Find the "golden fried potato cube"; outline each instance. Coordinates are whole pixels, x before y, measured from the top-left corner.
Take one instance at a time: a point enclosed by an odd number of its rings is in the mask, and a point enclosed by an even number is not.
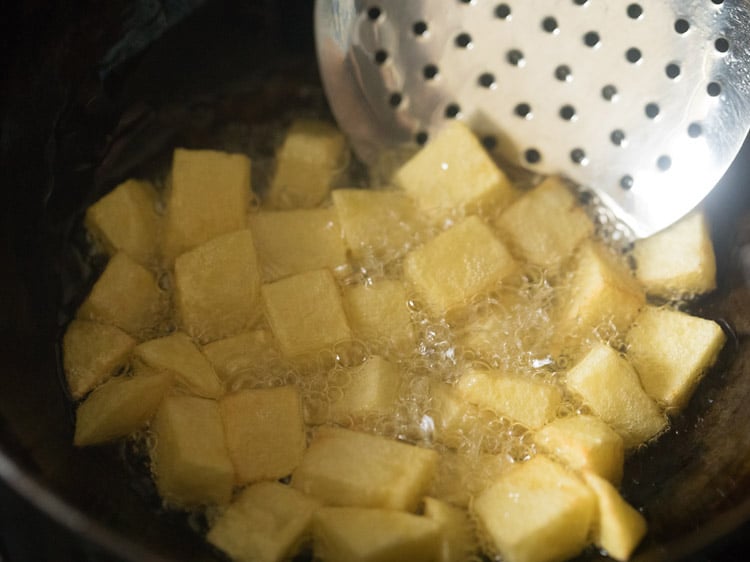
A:
[[[327,505],[380,508],[399,510],[414,510],[429,486],[437,466],[438,455],[436,451],[418,447],[383,437],[340,428],[321,428],[317,433],[292,477],[292,486],[320,499]]]
[[[248,230],[240,230],[216,238],[180,256],[175,263],[175,306],[182,328],[193,337],[204,343],[229,336],[251,328],[263,313],[259,298],[260,288],[260,273],[252,233]]]
[[[507,562],[560,562],[576,555],[586,546],[589,533],[596,511],[596,498],[586,484],[559,464],[542,455],[538,455],[530,460],[516,466],[501,476],[497,482],[480,494],[473,503],[472,510],[477,518],[480,529],[488,541]]]
[[[172,382],[171,376],[165,373],[151,372],[128,377],[123,376],[111,378],[93,391],[79,407],[76,413],[76,421],[74,444],[78,446],[94,445],[127,436],[140,428],[152,418]]]
[[[223,426],[218,403],[214,400],[191,396],[169,396],[164,398],[151,426],[157,440],[152,455],[152,468],[160,496],[170,504],[181,507],[187,507],[210,504],[227,504],[230,500],[235,478],[233,466],[227,450]]]
[[[346,152],[346,142],[342,133],[331,124],[317,120],[305,119],[298,119],[291,124],[282,144],[276,153],[276,168],[266,197],[270,208],[284,209],[312,208],[321,203],[326,197],[336,176],[344,168]]]
[[[439,552],[436,562],[467,562],[477,549],[477,543],[474,537],[473,528],[466,511],[434,498],[426,497],[424,501],[424,516],[435,521],[440,527]]]
[[[433,519],[402,512],[383,509],[368,509],[348,507],[324,507],[317,511],[313,519],[314,552],[317,559],[329,562],[393,562],[398,561],[421,562],[434,562],[438,554],[439,540],[439,525]]]
[[[515,195],[511,184],[505,175],[492,160],[473,133],[466,125],[457,120],[448,124],[421,150],[401,167],[394,175],[394,183],[414,199],[418,207],[436,219],[443,218],[454,213],[471,214],[492,207],[500,209],[508,205]]]
[[[553,270],[573,256],[575,250],[583,240],[591,236],[594,230],[593,224],[574,196],[559,177],[548,177],[545,181],[515,202],[500,215],[495,224],[514,253],[519,259]]]
[[[214,368],[221,381],[228,381],[238,377],[249,377],[255,379],[262,379],[271,365],[279,362],[278,352],[274,349],[276,344],[270,331],[266,329],[257,329],[212,342],[202,347],[202,351]]]
[[[85,226],[89,232],[108,254],[112,255],[121,250],[143,265],[150,265],[155,261],[159,248],[160,218],[156,211],[157,201],[157,194],[150,183],[133,179],[129,179],[101,198],[87,209],[85,217]]]
[[[647,529],[646,521],[640,513],[626,502],[610,482],[593,473],[584,472],[584,478],[586,482],[596,495],[598,507],[598,515],[593,526],[594,532],[594,543],[605,551],[612,559],[623,561],[627,561],[646,533]]]
[[[647,394],[656,401],[670,409],[681,409],[686,406],[702,375],[714,363],[726,340],[723,330],[716,322],[665,308],[647,306],[641,311],[627,335],[628,359],[636,370]]]
[[[311,533],[313,514],[319,505],[317,501],[288,486],[275,482],[260,482],[244,489],[240,494],[215,522],[207,534],[207,540],[237,562],[281,562],[292,559],[299,547]]]
[[[624,447],[622,437],[598,417],[587,415],[576,415],[553,420],[536,433],[535,441],[539,447],[576,471],[590,471],[618,485],[622,477],[624,461]]]
[[[360,418],[367,415],[383,415],[392,410],[400,392],[401,376],[397,366],[380,356],[372,356],[364,364],[347,369],[347,383],[341,389],[341,395],[330,403],[329,413],[330,419],[335,422],[343,423],[353,418]]]
[[[415,288],[429,310],[436,315],[443,314],[463,304],[476,295],[491,288],[517,269],[517,264],[503,244],[478,217],[472,216],[465,219],[407,255],[404,261],[404,276]]]
[[[170,187],[167,197],[167,211],[165,225],[163,254],[168,263],[184,252],[224,234],[245,228],[251,197],[251,163],[247,155],[208,150],[190,150],[177,148],[174,152]]]
[[[346,252],[335,210],[330,208],[281,211],[262,211],[251,216],[249,222],[253,235],[264,282],[270,282],[290,275],[323,268],[328,268],[334,271],[345,268],[347,264]]]
[[[106,267],[77,313],[78,318],[85,320],[92,320],[118,327],[137,339],[142,339],[149,336],[163,319],[166,301],[152,273],[123,252],[119,252],[111,258]]]
[[[716,288],[716,267],[715,256],[708,226],[703,214],[697,211],[667,229],[648,238],[637,241],[632,254],[636,261],[636,276],[646,289],[647,294],[669,299],[687,295],[692,296],[712,291]]]
[[[597,343],[583,359],[568,371],[566,381],[569,388],[580,395],[593,412],[613,428],[622,438],[626,449],[645,443],[664,429],[667,420],[656,403],[646,394],[636,372],[627,360],[606,344]]]
[[[562,391],[552,384],[524,376],[510,375],[497,371],[486,371],[470,370],[462,375],[456,386],[459,395],[467,402],[489,409],[520,423],[531,429],[539,428],[555,418],[558,408],[562,401]]]
[[[134,350],[134,357],[150,367],[171,373],[179,383],[188,389],[191,393],[208,398],[218,398],[223,392],[222,385],[216,373],[206,357],[187,335],[181,332],[176,332],[170,335],[141,343]]]
[[[120,367],[125,364],[136,343],[134,339],[117,327],[90,321],[74,320],[67,327],[63,340],[63,364],[68,387],[73,398],[78,399],[103,382]]]
[[[302,458],[306,443],[301,400],[299,390],[293,386],[243,390],[224,396],[219,402],[229,455],[234,465],[237,485],[266,479],[278,479],[291,474]]]
[[[344,312],[340,291],[331,272],[325,268],[288,277],[273,283],[263,285],[261,292],[267,320],[283,352],[290,357],[297,357],[313,353],[332,346],[338,342],[351,340],[351,332]]]

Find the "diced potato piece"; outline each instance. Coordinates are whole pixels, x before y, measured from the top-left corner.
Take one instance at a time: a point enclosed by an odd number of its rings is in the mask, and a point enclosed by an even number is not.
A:
[[[593,472],[615,484],[619,484],[622,478],[624,459],[624,448],[622,438],[602,420],[594,416],[584,415],[577,415],[554,420],[539,431],[535,439],[538,445],[547,452],[577,471],[587,470]]]
[[[499,209],[507,205],[514,197],[513,188],[504,173],[497,167],[468,127],[457,120],[446,125],[432,141],[395,172],[394,183],[415,199],[419,208],[436,218],[442,218],[455,212],[469,214],[491,207]]]
[[[282,562],[292,558],[311,531],[313,514],[318,506],[318,502],[294,489],[276,482],[261,482],[246,488],[218,519],[207,534],[207,540],[220,549],[237,562]]]
[[[245,390],[224,396],[219,403],[229,454],[235,468],[236,481],[239,485],[264,479],[278,479],[291,474],[302,458],[306,443],[301,400],[299,390],[293,386]]]
[[[261,291],[267,319],[282,350],[288,357],[296,357],[313,353],[332,346],[338,342],[351,340],[351,332],[343,308],[340,291],[330,270],[322,269],[292,276],[263,286]]]
[[[86,299],[79,309],[77,315],[81,319],[98,321],[116,326],[138,339],[147,338],[161,321],[165,310],[165,301],[154,277],[150,272],[122,251],[112,257]]]
[[[437,467],[438,455],[436,451],[413,446],[387,438],[339,428],[324,428],[319,430],[293,475],[292,485],[304,492],[319,498],[329,505],[414,510],[429,485]]]
[[[271,365],[279,361],[278,353],[274,350],[275,343],[269,330],[262,329],[245,332],[220,340],[215,341],[204,346],[203,352],[222,381],[227,381],[239,376],[262,379]]]
[[[686,406],[703,373],[714,363],[726,340],[723,330],[717,323],[670,309],[647,306],[639,314],[627,336],[628,358],[638,373],[646,393],[658,402],[669,408],[681,409]]]
[[[136,341],[120,329],[106,324],[81,320],[73,320],[68,327],[63,339],[63,361],[66,378],[73,399],[79,399],[110,376],[114,371],[125,363],[131,351],[136,346]]]
[[[249,220],[262,271],[263,281],[270,282],[290,275],[323,268],[329,268],[334,271],[347,265],[346,252],[335,210],[329,208],[268,212],[260,212],[251,216]]]
[[[180,256],[175,263],[175,306],[183,329],[201,342],[207,342],[226,337],[251,328],[262,314],[259,296],[260,274],[252,235],[249,230],[240,230],[216,238]]]
[[[626,449],[644,443],[659,433],[666,425],[665,417],[657,405],[645,392],[633,367],[613,349],[601,343],[595,345],[585,357],[567,373],[567,386],[580,395],[593,412],[620,434]]]
[[[118,186],[87,209],[85,219],[86,228],[110,256],[121,250],[140,263],[147,265],[154,262],[159,248],[159,217],[156,212],[157,195],[153,187],[147,182],[130,179]]]
[[[472,414],[476,415],[475,406],[466,401],[455,385],[441,382],[435,382],[430,386],[431,398],[431,409],[434,426],[435,438],[449,447],[457,447],[466,439],[466,435],[471,433],[471,423],[470,419]]]
[[[346,147],[344,136],[331,124],[316,120],[298,119],[292,123],[281,146],[276,152],[276,168],[267,197],[269,205],[273,208],[282,209],[312,208],[322,202],[329,193],[331,185],[339,170],[343,167]]]
[[[466,452],[458,449],[442,452],[436,476],[429,491],[430,495],[460,507],[468,507],[472,498],[477,496],[495,482],[504,473],[515,465],[513,460],[508,454],[499,454],[477,453],[473,451]]]
[[[515,271],[518,266],[504,245],[478,217],[472,216],[462,221],[419,248],[408,254],[404,261],[404,274],[407,280],[412,283],[433,314],[443,314],[465,303],[477,294],[487,290]]]
[[[507,562],[556,562],[565,560],[576,555],[586,546],[589,530],[595,516],[596,502],[594,495],[586,485],[563,467],[543,455],[538,455],[529,461],[518,465],[501,476],[497,482],[476,498],[472,508],[482,531]]]
[[[213,368],[206,358],[186,334],[178,331],[168,336],[152,340],[139,344],[134,351],[134,356],[150,367],[171,373],[181,383],[191,392],[199,396],[210,398],[215,398],[221,395],[223,391],[222,386]]]
[[[342,507],[329,507],[318,510],[313,519],[315,558],[329,562],[396,562],[400,561],[421,562],[434,562],[438,554],[439,540],[439,524],[428,518],[391,510]]]
[[[424,515],[439,524],[441,533],[439,554],[436,560],[438,562],[466,562],[475,551],[477,545],[473,535],[472,526],[466,511],[434,498],[428,497],[424,499]]]
[[[171,377],[164,373],[145,373],[130,377],[114,377],[95,389],[79,407],[77,411],[74,444],[78,446],[94,445],[129,435],[141,427],[154,415],[171,383]]]
[[[533,429],[539,428],[554,418],[562,401],[562,392],[554,385],[523,376],[509,375],[497,371],[485,372],[471,370],[462,375],[457,384],[456,388],[464,400],[496,412]]]
[[[549,177],[544,182],[507,208],[495,223],[518,257],[540,266],[554,269],[571,257],[579,244],[593,233],[593,224],[561,179],[557,177]]]
[[[224,504],[229,502],[235,478],[233,466],[228,453],[218,403],[213,400],[190,396],[171,396],[164,399],[151,426],[156,438],[156,445],[152,455],[152,468],[160,495],[170,504],[183,507],[208,504]]]
[[[168,194],[163,253],[169,264],[182,253],[217,237],[246,227],[246,216],[251,198],[250,161],[248,156],[208,150],[189,150],[177,148],[174,153],[170,189]]]
[[[398,396],[401,380],[401,376],[396,366],[381,356],[372,356],[362,365],[348,369],[348,382],[341,390],[341,397],[330,404],[329,414],[332,421],[342,423],[352,418],[362,417],[368,415],[382,415],[387,413],[394,407],[394,403]]]
[[[595,544],[606,551],[609,556],[617,560],[625,561],[629,559],[631,555],[647,531],[647,524],[642,515],[625,501],[614,487],[606,480],[593,473],[584,473],[585,481],[594,492],[597,498],[598,508],[598,520],[594,525],[594,540]]]
[[[715,256],[708,226],[702,213],[698,212],[688,216],[666,230],[650,237],[636,242],[633,252],[636,262],[636,276],[646,289],[647,294],[668,298],[706,293],[716,288],[716,269]]]

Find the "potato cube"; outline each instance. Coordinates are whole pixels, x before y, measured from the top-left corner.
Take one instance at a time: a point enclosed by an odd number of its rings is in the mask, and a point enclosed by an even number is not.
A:
[[[454,213],[471,214],[493,206],[497,209],[505,207],[514,197],[513,188],[505,175],[491,159],[470,129],[463,123],[457,121],[447,124],[430,143],[395,172],[394,183],[415,199],[419,208],[436,218],[442,218]]]
[[[476,295],[491,288],[517,269],[516,263],[502,243],[479,218],[472,216],[464,220],[407,255],[404,261],[404,275],[424,300],[427,307],[435,315],[443,314],[463,304]]]
[[[486,372],[471,370],[461,376],[456,387],[459,394],[466,401],[492,410],[534,430],[553,420],[562,401],[562,392],[554,385],[525,376],[509,375],[496,371]]]
[[[575,556],[586,546],[590,528],[595,516],[596,502],[594,495],[586,485],[562,466],[542,455],[538,455],[529,461],[518,465],[501,476],[497,482],[477,497],[472,508],[482,532],[506,562],[559,562]]]
[[[631,365],[613,349],[605,344],[599,343],[594,346],[584,358],[567,373],[567,384],[570,389],[579,394],[595,415],[599,416],[621,436],[626,449],[645,443],[663,430],[666,425],[665,417],[657,405],[645,392],[637,374]]]
[[[346,151],[346,142],[343,135],[331,124],[316,120],[298,119],[292,123],[281,146],[276,152],[276,168],[267,197],[270,208],[282,209],[312,208],[321,203],[329,193],[331,185],[339,171],[344,167]]]
[[[554,420],[537,432],[535,441],[541,448],[573,469],[579,471],[587,470],[597,474],[615,484],[619,484],[622,478],[624,459],[624,448],[622,438],[602,420],[594,416],[584,415],[577,415]]]
[[[637,265],[636,276],[646,289],[648,294],[670,299],[687,295],[691,296],[708,292],[716,288],[716,267],[714,251],[708,226],[702,213],[698,212],[689,216],[667,229],[648,238],[636,242],[633,253]]]
[[[680,409],[684,408],[703,374],[715,361],[726,340],[723,330],[717,323],[670,309],[647,306],[638,315],[627,336],[628,358],[638,373],[647,395],[668,408]]]
[[[239,485],[264,479],[278,479],[291,474],[302,458],[306,443],[301,400],[299,390],[293,386],[245,390],[224,396],[219,402],[229,454],[235,468],[236,481]]]
[[[166,301],[152,273],[122,251],[112,257],[86,299],[79,309],[77,315],[80,319],[97,321],[118,327],[137,339],[148,338],[161,321],[164,315]]]
[[[252,235],[249,230],[240,230],[214,239],[180,256],[175,263],[175,306],[183,329],[193,337],[204,343],[232,335],[252,327],[262,313],[259,296],[260,276]]]
[[[380,508],[402,510],[414,510],[422,496],[429,486],[437,465],[438,457],[437,452],[382,437],[339,428],[324,428],[319,430],[293,475],[292,486],[319,499],[329,505]]]
[[[541,184],[507,208],[495,223],[512,251],[521,259],[546,268],[554,269],[571,257],[579,244],[593,233],[593,224],[570,191],[559,177],[549,177]]]
[[[160,495],[170,504],[182,507],[210,504],[224,504],[229,503],[235,479],[233,466],[228,453],[218,403],[213,400],[190,396],[171,396],[165,398],[158,410],[151,428],[156,436],[156,446],[152,453],[152,468]]]
[[[251,195],[250,169],[251,163],[247,156],[208,150],[188,150],[177,148],[174,153],[170,189],[168,195],[163,254],[168,263],[184,252],[224,234],[245,228]]]
[[[73,320],[68,327],[63,338],[63,363],[68,387],[73,398],[77,400],[104,381],[126,362],[137,341],[118,328],[100,323],[81,320]]]
[[[313,353],[332,346],[338,342],[351,340],[351,332],[343,308],[340,291],[330,270],[322,269],[292,276],[263,286],[261,291],[267,319],[282,350],[288,357],[297,357]]]
[[[594,526],[594,543],[606,551],[609,556],[617,560],[625,561],[629,559],[631,555],[647,531],[647,524],[642,515],[625,501],[611,483],[595,474],[585,472],[584,477],[586,482],[596,495],[598,506],[598,514]]]
[[[112,255],[119,251],[123,251],[135,260],[145,265],[151,264],[155,261],[159,246],[159,234],[160,220],[156,212],[157,196],[153,186],[147,182],[130,179],[118,186],[87,209],[85,219],[86,228],[108,254]]]
[[[424,516],[435,521],[440,526],[439,553],[436,562],[465,562],[470,559],[477,546],[470,520],[466,511],[434,498],[428,497],[424,501]]]
[[[446,446],[456,448],[465,440],[467,435],[472,433],[472,423],[477,417],[476,406],[467,402],[455,385],[441,382],[433,382],[430,387],[431,399],[431,413],[433,418],[435,438]]]
[[[314,551],[317,559],[329,562],[394,562],[398,561],[421,562],[434,562],[438,554],[439,540],[439,525],[432,519],[402,512],[380,509],[368,509],[345,507],[326,507],[319,510],[314,517],[313,529],[314,537]]]
[[[170,373],[191,392],[199,396],[210,398],[215,398],[221,395],[223,391],[222,386],[213,368],[206,358],[186,334],[178,331],[168,336],[152,340],[139,344],[134,351],[134,356],[150,367]]]
[[[113,377],[93,391],[79,407],[77,411],[74,444],[78,446],[94,445],[126,436],[141,428],[153,416],[172,382],[170,375],[163,373],[145,373],[130,377]]]
[[[329,414],[332,421],[344,423],[352,418],[360,418],[367,415],[383,415],[392,410],[399,393],[401,381],[401,376],[396,366],[382,357],[378,356],[372,356],[362,365],[348,369],[348,382],[341,390],[341,396],[330,404]]]
[[[280,361],[278,354],[274,348],[275,344],[272,334],[266,329],[260,329],[252,331],[245,332],[207,344],[203,348],[203,352],[222,381],[228,381],[240,377],[248,377],[260,380],[264,378],[273,365]]]
[[[468,452],[458,449],[442,451],[436,476],[429,491],[429,495],[459,507],[468,507],[473,498],[495,483],[499,477],[515,465],[513,458],[506,454],[477,453],[473,450]]]

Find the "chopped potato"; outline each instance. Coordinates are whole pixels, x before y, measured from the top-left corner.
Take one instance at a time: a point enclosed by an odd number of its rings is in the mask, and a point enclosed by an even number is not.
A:
[[[255,380],[263,380],[270,366],[279,360],[275,352],[275,343],[271,334],[267,329],[259,329],[253,331],[243,332],[234,336],[209,343],[203,347],[203,352],[215,369],[217,374],[222,381],[229,381],[237,377],[249,377]]]
[[[472,408],[476,407],[469,403],[454,385],[435,381],[431,386],[431,411],[434,424],[434,431],[436,439],[449,447],[458,447],[467,434],[471,433],[471,427],[469,419]]]
[[[379,356],[372,356],[362,365],[347,369],[348,379],[347,384],[341,388],[341,396],[331,402],[329,415],[331,420],[338,423],[344,423],[353,418],[359,418],[369,415],[383,415],[394,409],[394,404],[399,394],[401,377],[397,367],[387,360]]]
[[[472,451],[463,451],[457,449],[441,452],[437,473],[428,492],[431,496],[456,506],[465,508],[469,506],[472,500],[489,487],[505,472],[515,466],[514,461],[508,454],[477,453]]]
[[[440,541],[439,554],[435,562],[466,562],[473,555],[477,545],[470,520],[466,511],[434,498],[428,497],[424,501],[424,516],[433,520],[440,525]]]

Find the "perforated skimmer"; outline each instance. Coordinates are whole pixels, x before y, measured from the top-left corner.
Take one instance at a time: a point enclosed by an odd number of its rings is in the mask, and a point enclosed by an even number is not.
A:
[[[360,158],[373,164],[384,149],[427,142],[448,119],[462,119],[470,125],[492,152],[505,161],[544,174],[562,174],[579,185],[593,189],[637,236],[648,236],[681,218],[705,197],[732,162],[750,129],[750,0],[506,0],[317,0],[315,11],[317,50],[323,81],[332,110]]]

